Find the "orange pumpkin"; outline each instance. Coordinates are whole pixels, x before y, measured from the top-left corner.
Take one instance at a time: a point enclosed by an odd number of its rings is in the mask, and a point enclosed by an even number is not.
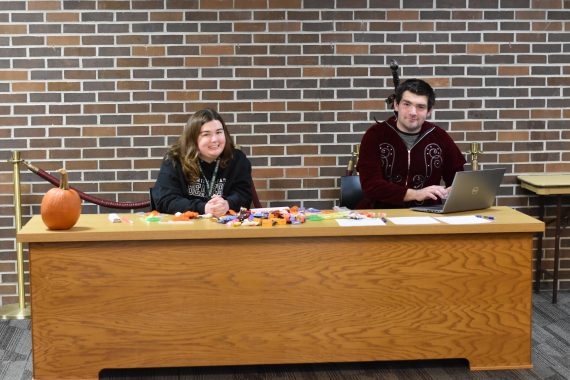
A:
[[[79,218],[81,211],[81,200],[78,194],[75,190],[69,188],[67,172],[64,168],[57,171],[61,174],[60,184],[59,188],[52,188],[46,193],[42,199],[41,206],[41,214],[43,222],[49,229],[56,230],[62,230],[69,229],[74,226]]]

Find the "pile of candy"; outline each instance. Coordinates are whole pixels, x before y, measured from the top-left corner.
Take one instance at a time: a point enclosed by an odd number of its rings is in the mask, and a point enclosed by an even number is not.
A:
[[[144,214],[144,220],[148,222],[157,222],[161,220],[161,215],[158,211],[154,210],[153,211],[145,213]]]
[[[187,211],[183,213],[178,212],[173,216],[172,221],[186,221],[199,217],[199,213],[197,212]]]
[[[187,211],[183,213],[178,212],[169,219],[169,222],[187,222],[191,219],[200,218],[211,218],[212,216],[208,214],[204,215],[200,215],[198,212]],[[150,222],[162,222],[164,214],[162,214],[155,210],[148,212],[144,213],[143,217],[145,221]]]
[[[144,220],[148,222],[173,223],[181,223],[188,222],[192,219],[212,219],[220,223],[230,226],[260,226],[267,227],[276,225],[293,224],[300,224],[305,222],[305,209],[294,206],[290,208],[278,208],[267,211],[259,211],[242,208],[239,213],[231,210],[225,215],[216,219],[210,214],[199,215],[197,212],[187,211],[183,213],[178,212],[166,221],[163,221],[163,215],[156,211],[144,213]]]
[[[305,216],[304,211],[295,206],[290,208],[283,208],[267,211],[258,211],[242,208],[239,213],[233,213],[233,215],[227,215],[218,219],[218,223],[234,226],[255,226],[270,227],[275,225],[296,224],[300,224],[305,222]]]
[[[219,223],[231,226],[256,226],[269,227],[277,225],[294,224],[304,224],[306,220],[315,221],[330,219],[338,219],[342,218],[351,219],[384,218],[386,214],[382,213],[374,213],[362,211],[354,211],[341,209],[329,210],[320,210],[311,208],[307,209],[294,206],[271,209],[253,210],[242,208],[239,213],[231,210],[225,215],[216,219],[210,214],[199,215],[197,212],[187,211],[183,213],[178,212],[166,222],[162,222],[163,215],[156,211],[148,212],[144,214],[144,220],[148,222],[175,223],[191,223],[190,219],[213,219]]]
[[[350,211],[346,217],[348,219],[353,219],[357,220],[362,219],[366,219],[379,218],[383,219],[386,217],[386,213],[381,212],[377,213],[376,212],[358,211]]]

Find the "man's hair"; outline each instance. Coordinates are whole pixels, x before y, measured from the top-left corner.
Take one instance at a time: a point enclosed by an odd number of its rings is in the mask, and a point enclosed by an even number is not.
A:
[[[414,79],[409,79],[401,83],[397,88],[395,94],[395,99],[397,103],[400,103],[404,92],[409,91],[417,95],[423,96],[427,96],[428,100],[428,110],[431,110],[435,103],[435,93],[432,87],[426,82],[420,79]]]

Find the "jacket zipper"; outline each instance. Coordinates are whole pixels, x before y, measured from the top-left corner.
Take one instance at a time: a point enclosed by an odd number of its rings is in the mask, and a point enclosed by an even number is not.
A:
[[[411,148],[406,151],[408,152],[407,159],[407,172],[405,184],[406,189],[408,187],[409,175],[411,160],[411,150],[427,135],[435,129],[433,126],[432,128],[428,130],[422,135],[420,137],[412,146]]]
[[[406,152],[408,152],[407,157],[407,172],[405,184],[406,189],[408,187],[408,183],[410,167],[410,163],[411,159],[410,160],[411,154],[411,149],[410,149]],[[413,146],[412,147],[413,149]]]

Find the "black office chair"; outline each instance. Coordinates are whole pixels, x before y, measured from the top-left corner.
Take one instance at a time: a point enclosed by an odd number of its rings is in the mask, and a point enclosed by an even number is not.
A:
[[[252,197],[252,204],[254,208],[261,208],[262,206],[258,197],[258,196],[253,179],[252,181],[251,187]]]
[[[150,211],[152,211],[156,210],[156,205],[154,201],[152,191],[152,186],[149,190],[150,206]]]
[[[349,176],[342,176],[340,186],[340,200],[339,205],[342,207],[346,207],[350,209],[355,209],[359,202],[363,199],[364,195],[361,188],[360,179],[358,175],[351,175]]]

